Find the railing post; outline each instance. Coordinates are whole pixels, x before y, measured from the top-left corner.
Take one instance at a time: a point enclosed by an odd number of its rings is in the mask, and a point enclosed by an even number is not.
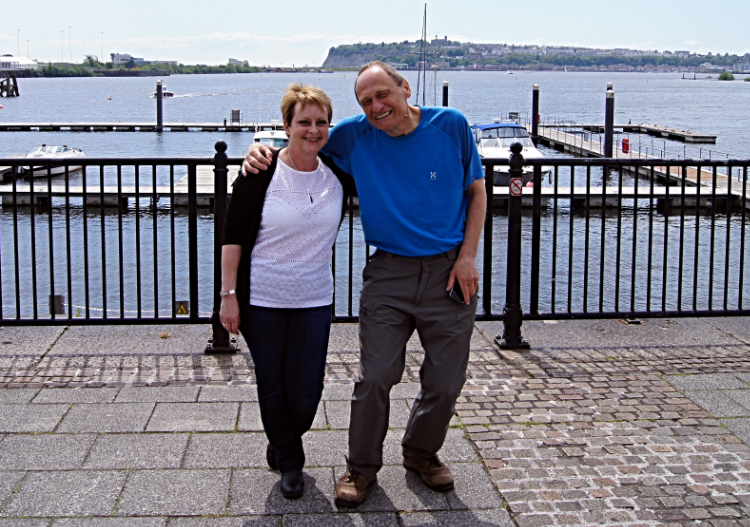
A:
[[[501,339],[499,335],[494,340],[503,349],[509,349],[530,348],[529,342],[521,337],[521,328],[523,317],[523,313],[520,302],[521,258],[521,236],[522,192],[522,168],[524,164],[524,159],[520,153],[523,148],[521,144],[517,142],[511,145],[510,168],[508,226],[506,292],[506,303],[504,309],[504,328]]]
[[[532,95],[532,124],[531,137],[534,144],[537,145],[538,143],[538,135],[539,113],[539,84],[533,84],[532,87],[533,88]]]
[[[614,125],[614,114],[615,92],[609,89],[606,93],[605,122],[605,137],[603,157],[608,158],[613,158],[613,149],[614,141],[613,143]]]
[[[163,97],[163,93],[162,80],[158,79],[156,86],[156,99],[157,117],[156,132],[163,132],[163,116],[162,109]]]
[[[444,107],[448,107],[448,101],[449,85],[448,81],[444,81],[443,83],[442,100],[442,106]]]
[[[219,141],[215,144],[214,169],[214,306],[211,320],[213,335],[209,340],[205,350],[205,354],[224,353],[235,353],[239,349],[235,337],[230,335],[221,323],[219,313],[221,302],[220,290],[221,286],[222,248],[223,232],[227,206],[227,167],[226,142]]]

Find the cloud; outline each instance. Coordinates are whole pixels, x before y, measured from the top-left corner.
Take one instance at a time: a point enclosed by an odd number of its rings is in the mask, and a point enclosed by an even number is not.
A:
[[[685,44],[688,46],[694,46],[698,45],[700,41],[696,40],[688,40],[690,41],[685,41]]]

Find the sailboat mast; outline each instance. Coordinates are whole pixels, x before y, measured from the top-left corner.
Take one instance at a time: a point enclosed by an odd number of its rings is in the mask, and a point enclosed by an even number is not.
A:
[[[426,97],[426,51],[427,53],[426,44],[426,3],[425,3],[423,23],[422,34],[422,84],[424,88],[422,92],[422,105],[426,107],[425,95]]]

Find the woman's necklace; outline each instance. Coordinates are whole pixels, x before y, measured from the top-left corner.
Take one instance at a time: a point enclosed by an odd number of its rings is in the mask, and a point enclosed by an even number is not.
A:
[[[287,154],[292,165],[295,171],[300,172],[297,168],[292,158],[290,150],[287,147]],[[310,203],[313,203],[313,199],[309,187],[307,191]],[[320,164],[320,159],[318,159],[318,163],[316,169],[319,168]]]

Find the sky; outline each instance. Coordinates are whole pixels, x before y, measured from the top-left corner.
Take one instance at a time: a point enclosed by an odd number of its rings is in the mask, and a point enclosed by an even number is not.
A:
[[[127,0],[27,0],[21,4],[16,0],[0,0],[0,54],[29,56],[40,61],[83,61],[85,55],[108,56],[111,52],[126,53],[149,60],[174,60],[187,64],[226,64],[229,57],[260,65],[289,66],[321,65],[331,46],[361,42],[398,42],[420,38],[425,1],[381,0],[372,3],[353,0],[264,0],[225,0],[213,3],[202,0]],[[596,0],[432,0],[427,3],[427,31],[430,39],[436,35],[463,42],[582,46],[586,47],[648,49],[739,54],[750,52],[747,23],[750,18],[750,0],[630,0],[619,2]]]

